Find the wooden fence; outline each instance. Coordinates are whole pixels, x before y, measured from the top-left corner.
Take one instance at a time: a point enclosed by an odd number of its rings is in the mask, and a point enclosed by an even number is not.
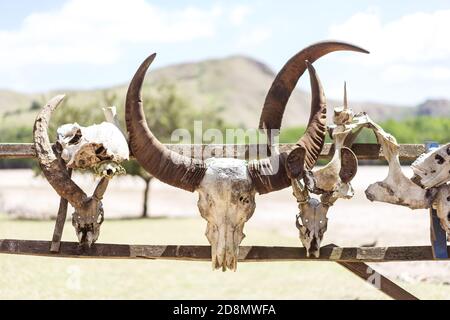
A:
[[[362,279],[367,281],[392,298],[413,300],[417,298],[374,270],[365,263],[377,262],[449,260],[450,250],[446,247],[446,240],[442,240],[442,230],[436,222],[436,218],[431,210],[430,236],[431,246],[393,247],[343,248],[332,245],[321,248],[320,258],[307,258],[305,248],[293,247],[246,246],[241,246],[238,260],[242,262],[281,261],[328,261],[338,263]],[[58,257],[63,258],[131,259],[207,261],[211,259],[210,246],[187,246],[106,244],[96,243],[89,249],[80,247],[77,243],[60,241],[65,218],[65,213],[62,219],[57,220],[54,233],[53,241],[37,241],[4,239],[0,241],[0,253],[26,255]],[[212,157],[230,157],[249,160],[260,154],[266,154],[266,145],[178,145],[168,144],[168,148],[178,153],[193,155],[198,158],[206,159]],[[15,159],[32,158],[36,156],[33,144],[9,144],[0,144],[0,158]],[[379,144],[353,144],[352,149],[359,160],[384,160],[383,152]],[[400,145],[399,156],[401,161],[413,161],[426,150],[425,145],[413,144]],[[334,152],[333,144],[325,144],[320,156],[321,159],[330,159]],[[285,151],[293,149],[296,145],[290,144],[282,144],[279,151]],[[66,211],[67,203],[61,200],[60,212]]]

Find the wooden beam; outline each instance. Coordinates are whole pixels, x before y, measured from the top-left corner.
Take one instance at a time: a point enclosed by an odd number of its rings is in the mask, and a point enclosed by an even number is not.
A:
[[[365,263],[363,262],[343,262],[339,261],[337,263],[351,272],[374,287],[390,297],[396,300],[418,300],[418,298],[399,286],[395,283],[376,271]],[[320,249],[322,250],[325,248],[337,248],[337,245],[331,244]]]
[[[193,145],[171,144],[165,144],[168,148],[178,153],[193,155],[197,158],[223,157],[227,157],[243,159],[254,159],[260,156],[266,156],[266,145],[238,145]],[[7,144],[0,144],[0,158],[33,158],[36,156],[33,144],[15,144],[9,143]],[[384,156],[380,145],[376,144],[354,144],[352,148],[359,160],[383,160]],[[425,151],[425,147],[421,144],[402,144],[399,151],[400,161],[412,161]],[[321,159],[330,159],[334,153],[334,149],[333,145],[328,143],[324,147],[320,156]],[[294,149],[296,144],[280,144],[280,151],[288,151]]]
[[[11,254],[43,256],[73,258],[105,258],[128,259],[147,259],[180,260],[211,261],[210,246],[160,245],[95,244],[92,248],[83,248],[74,242],[62,242],[58,253],[49,252],[50,241],[15,240],[5,239],[0,241],[0,253]],[[238,259],[243,262],[262,261],[311,261],[358,262],[382,262],[405,261],[423,261],[434,260],[431,246],[405,247],[346,248],[335,248],[325,247],[321,249],[321,256],[317,258],[307,258],[305,249],[296,247],[241,246]]]
[[[60,200],[59,208],[56,219],[55,224],[52,240],[50,250],[52,252],[58,252],[60,248],[61,240],[67,215],[68,207],[68,200],[64,198],[61,197]],[[68,176],[71,177],[72,175],[72,169],[70,168],[66,171],[68,172]],[[59,157],[60,161],[62,161],[61,157],[60,159]]]
[[[342,266],[354,274],[395,300],[418,300],[418,298],[413,295],[390,280],[374,270],[369,266],[365,263],[361,262],[337,262]]]

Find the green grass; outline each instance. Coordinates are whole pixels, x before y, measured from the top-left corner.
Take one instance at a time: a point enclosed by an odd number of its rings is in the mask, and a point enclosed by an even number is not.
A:
[[[333,262],[293,262],[239,263],[237,273],[229,272],[212,271],[209,262],[178,262],[172,261],[67,259],[6,255],[0,255],[0,299],[111,299],[116,298],[135,299],[384,299],[386,296]],[[159,219],[112,221],[106,220],[102,228],[101,242],[147,244],[207,244],[204,235],[205,224],[202,218],[196,219]],[[53,222],[14,221],[0,214],[0,238],[29,239],[50,239],[53,228]],[[294,238],[285,237],[273,231],[264,230],[250,226],[246,230],[247,237],[242,245],[276,245],[297,246],[300,242]],[[400,284],[419,297],[443,299],[450,297],[450,287],[423,283],[417,284]],[[75,237],[71,225],[67,222],[64,239],[73,241]]]

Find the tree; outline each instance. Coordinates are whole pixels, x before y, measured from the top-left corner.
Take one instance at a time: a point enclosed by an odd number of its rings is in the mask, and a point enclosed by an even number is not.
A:
[[[144,181],[145,185],[143,196],[143,202],[141,218],[147,218],[149,215],[148,206],[148,202],[151,180],[152,182],[153,177],[149,174],[140,166],[136,160],[130,160],[128,161],[121,165],[123,165],[127,173],[133,176],[136,176],[140,178]]]
[[[215,128],[223,131],[225,126],[220,116],[221,109],[211,104],[205,107],[205,111],[194,108],[190,102],[178,89],[175,85],[167,82],[160,82],[159,84],[145,87],[143,99],[148,124],[155,136],[163,142],[170,142],[171,135],[176,129],[185,128],[193,134],[193,122],[201,119],[204,128]],[[105,121],[101,107],[118,106],[117,110],[121,128],[125,130],[125,110],[123,97],[117,89],[101,91],[97,99],[88,103],[81,101],[72,101],[70,96],[66,97],[60,107],[54,112],[49,128],[49,136],[52,141],[56,137],[56,129],[63,124],[76,122],[83,126],[87,126]],[[128,174],[141,178],[145,183],[142,211],[142,217],[148,217],[148,199],[150,191],[150,185],[153,178],[133,159],[122,164]],[[0,126],[0,141],[32,142],[32,128],[5,130]],[[41,101],[33,102],[30,108],[34,110],[38,104],[42,106],[46,97],[42,97]],[[39,166],[33,160],[33,168],[36,173],[40,172]],[[0,161],[0,166],[6,165]]]

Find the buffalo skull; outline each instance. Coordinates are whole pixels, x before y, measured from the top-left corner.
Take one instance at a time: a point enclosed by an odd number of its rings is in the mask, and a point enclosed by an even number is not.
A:
[[[291,184],[285,165],[288,152],[280,153],[270,146],[269,150],[275,150],[270,157],[248,163],[240,160],[219,158],[205,161],[181,155],[170,150],[160,143],[147,126],[143,109],[141,91],[145,75],[155,57],[154,53],[144,61],[137,71],[129,86],[126,101],[126,121],[131,151],[144,169],[163,182],[190,192],[197,191],[199,195],[198,207],[202,216],[207,222],[206,236],[211,245],[212,269],[235,270],[240,244],[244,236],[243,231],[244,224],[253,214],[255,207],[255,193],[263,194],[286,188]],[[285,106],[301,75],[308,69],[310,73],[313,97],[311,105],[310,119],[307,130],[297,143],[305,150],[304,162],[295,164],[297,168],[310,170],[314,166],[323,146],[326,133],[326,106],[320,104],[318,98],[319,92],[312,66],[304,64],[306,60],[313,62],[322,56],[333,51],[346,50],[365,52],[365,50],[349,44],[338,42],[321,42],[304,49],[291,58],[277,76],[268,93],[261,117],[260,128],[270,131],[279,129]]]

